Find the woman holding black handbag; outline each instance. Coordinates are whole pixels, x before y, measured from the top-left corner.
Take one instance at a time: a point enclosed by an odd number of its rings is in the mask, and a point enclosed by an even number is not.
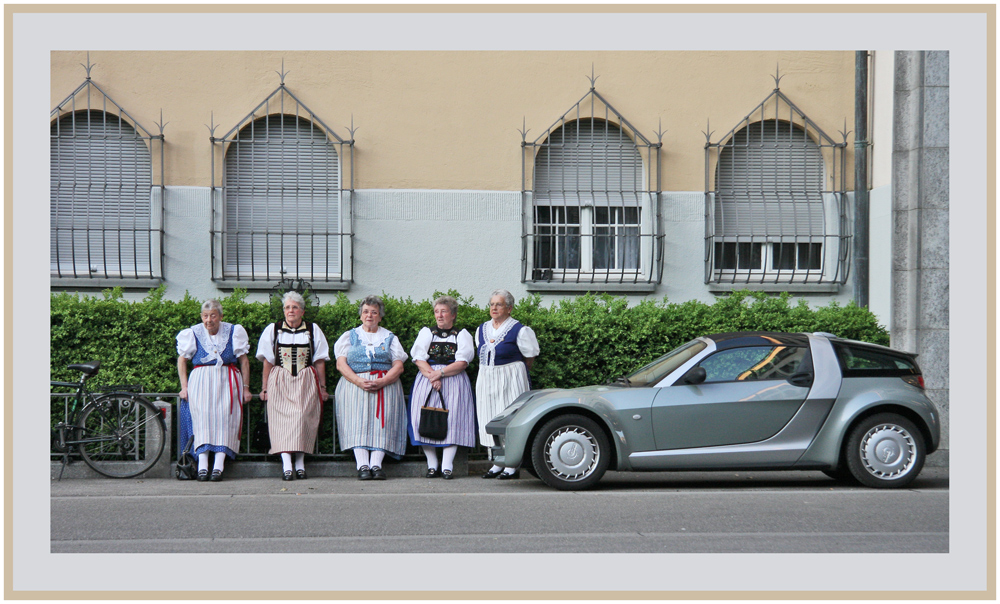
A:
[[[410,352],[411,357],[420,371],[415,380],[410,396],[410,441],[423,449],[428,465],[427,478],[442,477],[446,479],[453,478],[454,460],[459,446],[471,447],[475,445],[475,406],[471,384],[465,370],[475,353],[473,339],[467,330],[454,328],[458,303],[452,296],[443,296],[434,301],[435,328],[421,328]],[[443,449],[439,467],[437,452],[439,448]],[[444,434],[433,432],[438,427],[446,429]]]

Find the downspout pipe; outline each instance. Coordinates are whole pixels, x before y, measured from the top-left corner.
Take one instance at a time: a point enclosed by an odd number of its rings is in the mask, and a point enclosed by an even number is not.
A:
[[[856,51],[855,104],[855,143],[854,166],[855,200],[853,247],[853,283],[854,301],[860,307],[867,308],[869,304],[869,222],[868,157],[868,78],[869,51]]]

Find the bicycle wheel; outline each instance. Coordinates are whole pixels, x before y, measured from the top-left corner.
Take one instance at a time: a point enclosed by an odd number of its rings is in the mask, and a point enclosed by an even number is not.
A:
[[[131,394],[111,393],[100,397],[87,405],[81,412],[77,425],[76,444],[85,463],[100,474],[114,478],[134,477],[150,469],[159,460],[165,445],[165,429],[161,414],[149,401]]]

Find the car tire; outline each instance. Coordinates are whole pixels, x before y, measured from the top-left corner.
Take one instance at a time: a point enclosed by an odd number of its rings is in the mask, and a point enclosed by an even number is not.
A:
[[[583,490],[595,486],[609,466],[611,449],[604,431],[596,422],[584,416],[572,414],[558,416],[545,423],[535,436],[532,447],[532,463],[539,478],[548,485],[559,490]]]
[[[823,470],[823,473],[836,481],[848,484],[858,484],[858,481],[854,477],[850,470],[846,467],[846,463],[834,470]]]
[[[925,448],[922,435],[912,422],[899,415],[891,413],[880,413],[864,419],[851,430],[846,443],[845,456],[848,468],[853,477],[863,485],[874,488],[901,488],[910,484],[920,472],[925,462]]]

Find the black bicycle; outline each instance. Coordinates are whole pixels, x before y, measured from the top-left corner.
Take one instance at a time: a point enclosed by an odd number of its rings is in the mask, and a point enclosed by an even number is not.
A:
[[[77,383],[50,381],[52,388],[76,388],[76,395],[72,398],[67,420],[55,424],[52,430],[52,450],[63,454],[63,470],[69,461],[69,452],[75,449],[86,464],[100,474],[114,478],[130,478],[146,472],[159,460],[165,446],[166,434],[164,420],[159,410],[145,398],[133,392],[110,392],[97,395],[87,390],[85,382],[99,372],[100,361],[68,365],[68,369],[82,372]]]

